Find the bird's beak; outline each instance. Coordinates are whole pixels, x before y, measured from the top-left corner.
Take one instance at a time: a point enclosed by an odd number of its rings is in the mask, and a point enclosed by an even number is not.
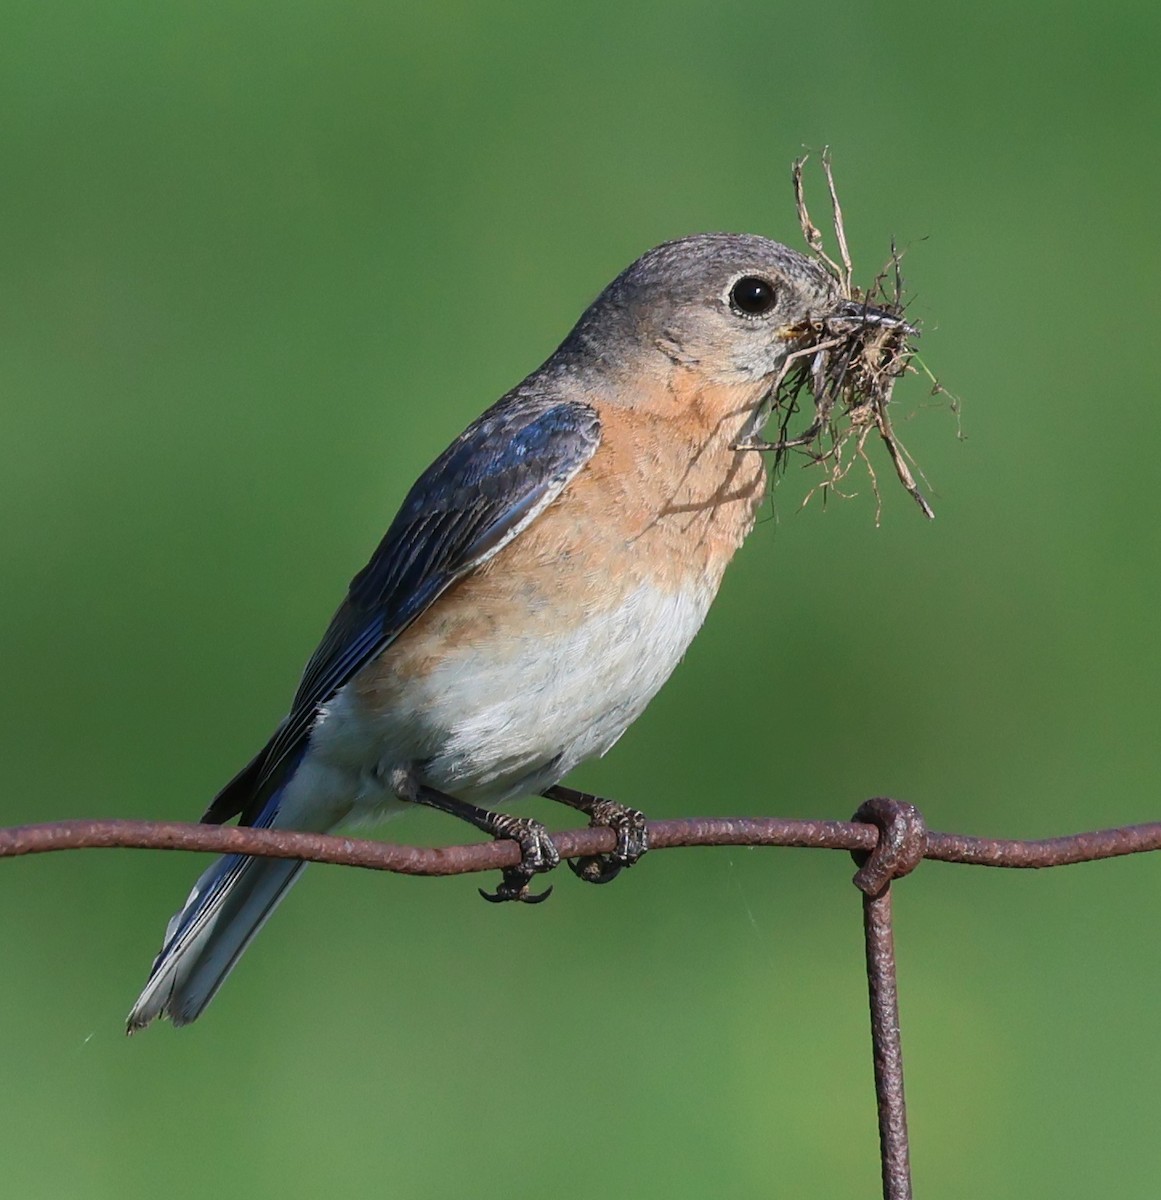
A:
[[[899,314],[854,300],[845,300],[825,317],[825,324],[832,329],[855,332],[858,328],[874,327],[899,329],[908,336],[918,336],[919,331],[905,322]]]

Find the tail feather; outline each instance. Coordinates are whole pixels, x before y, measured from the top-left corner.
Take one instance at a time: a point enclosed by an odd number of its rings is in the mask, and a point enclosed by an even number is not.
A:
[[[169,923],[163,947],[153,965],[147,983],[129,1015],[126,1029],[131,1034],[159,1018],[169,1017],[176,1027],[191,1022],[204,1010],[247,947],[306,864],[300,861],[229,855],[215,862],[199,879],[185,905]]]
[[[159,1018],[170,1018],[175,1026],[189,1024],[201,1014],[303,868],[305,862],[231,854],[216,860],[199,878],[183,907],[171,919],[147,981],[127,1019],[127,1032],[131,1034]],[[311,808],[313,776],[296,790],[296,778],[306,750],[302,749],[269,778],[262,775],[265,749],[223,789],[202,820],[217,823],[241,812],[241,824],[262,828],[284,827],[321,830],[333,826],[336,816],[324,805]]]

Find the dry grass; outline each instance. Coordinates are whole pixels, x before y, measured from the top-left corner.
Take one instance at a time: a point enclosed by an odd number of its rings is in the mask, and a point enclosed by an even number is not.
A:
[[[745,447],[772,453],[776,467],[784,468],[793,453],[807,457],[807,465],[821,468],[826,475],[809,492],[803,503],[815,496],[844,495],[843,486],[854,464],[861,461],[868,472],[876,499],[876,524],[882,511],[878,479],[866,447],[873,433],[884,443],[898,479],[929,519],[936,515],[917,484],[913,470],[924,478],[895,433],[889,411],[895,384],[905,373],[923,371],[931,380],[934,394],[945,394],[958,415],[958,403],[915,358],[914,340],[919,331],[904,320],[905,302],[900,256],[893,244],[888,263],[867,289],[856,286],[829,151],[823,150],[821,163],[828,189],[839,262],[824,252],[822,234],[809,215],[803,188],[804,157],[793,164],[793,180],[800,225],[812,253],[836,281],[847,311],[805,324],[801,330],[802,346],[788,357],[771,390],[766,409],[779,434],[774,441],[752,440]],[[810,421],[800,433],[790,432],[796,416],[804,411],[803,397],[809,399]]]

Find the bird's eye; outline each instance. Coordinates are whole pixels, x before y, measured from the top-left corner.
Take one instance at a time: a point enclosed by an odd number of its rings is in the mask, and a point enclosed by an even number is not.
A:
[[[775,289],[768,280],[755,276],[744,276],[736,281],[730,290],[729,297],[730,304],[736,311],[749,316],[765,315],[774,306],[776,299]]]

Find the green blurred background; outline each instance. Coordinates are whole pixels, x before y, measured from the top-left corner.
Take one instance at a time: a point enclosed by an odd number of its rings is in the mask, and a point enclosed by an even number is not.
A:
[[[5,2],[0,50],[0,661],[0,822],[110,815],[188,819],[269,733],[348,578],[361,566],[415,475],[476,412],[543,360],[601,285],[650,244],[699,229],[752,230],[799,244],[787,168],[802,146],[831,142],[857,263],[866,281],[898,237],[924,329],[923,357],[964,400],[964,433],[916,380],[899,391],[902,435],[933,483],[934,524],[891,483],[878,529],[871,495],[798,511],[809,479],[793,472],[740,557],[688,661],[610,757],[573,778],[663,816],[740,813],[846,817],[865,796],[884,792],[920,803],[933,827],[1017,837],[1157,818],[1159,431],[1156,374],[1161,19],[1156,4],[586,4],[295,2]],[[879,1176],[857,899],[845,855],[724,849],[659,854],[610,889],[588,889],[562,873],[552,902],[534,910],[481,904],[475,877],[433,882],[314,867],[197,1026],[124,1040],[122,1024],[168,919],[204,860],[123,851],[0,862],[0,1168],[8,1197],[401,1196],[872,1197]],[[1161,1165],[1158,862],[1146,857],[1034,875],[928,864],[897,890],[902,999],[917,1188],[926,1197],[1154,1197]],[[440,820],[416,814],[385,832],[424,843],[461,839]]]

